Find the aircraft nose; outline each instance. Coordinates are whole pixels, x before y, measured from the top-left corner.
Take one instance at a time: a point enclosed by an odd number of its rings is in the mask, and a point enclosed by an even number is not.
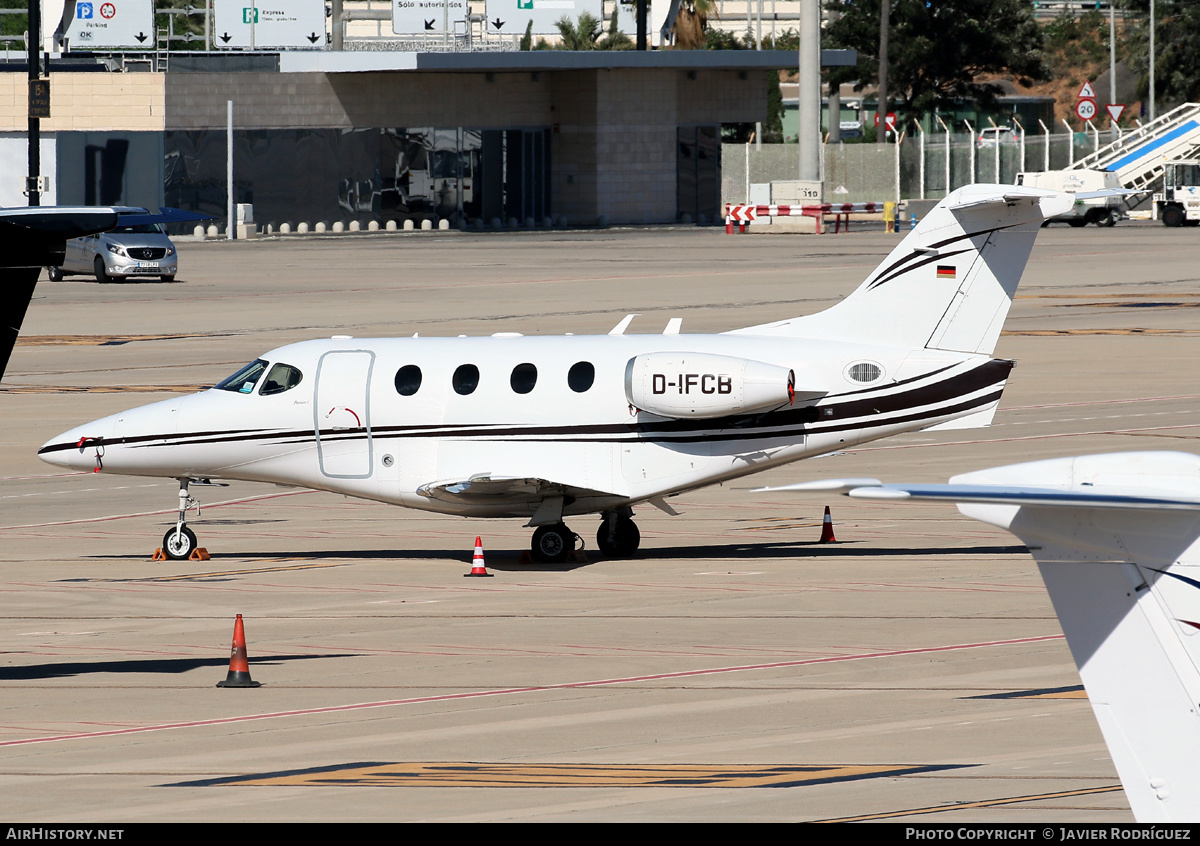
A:
[[[103,455],[107,428],[95,425],[101,421],[99,421],[69,430],[49,440],[38,450],[38,457],[49,464],[73,470],[96,470],[98,464],[97,457]]]

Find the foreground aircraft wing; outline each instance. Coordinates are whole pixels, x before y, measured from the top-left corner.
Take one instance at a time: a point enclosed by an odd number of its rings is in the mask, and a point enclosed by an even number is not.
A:
[[[34,207],[0,209],[0,378],[2,378],[42,268],[62,264],[67,240],[111,229],[117,224],[116,209],[100,207]]]
[[[510,506],[518,511],[525,505],[534,511],[529,525],[541,525],[545,522],[559,522],[563,502],[589,498],[610,498],[620,496],[611,492],[599,491],[539,478],[501,476],[482,472],[467,479],[433,482],[420,487],[417,491],[420,496],[450,504],[480,506]],[[545,502],[547,511],[541,510]],[[547,515],[543,521],[542,512]]]
[[[1028,546],[1039,567],[1134,814],[1139,822],[1194,822],[1200,819],[1200,624],[1200,456],[1170,452],[1133,452],[1046,460],[989,469],[954,477],[948,485],[883,484],[875,480],[843,480],[788,486],[785,490],[839,490],[859,499],[957,502],[963,514],[1013,532]]]

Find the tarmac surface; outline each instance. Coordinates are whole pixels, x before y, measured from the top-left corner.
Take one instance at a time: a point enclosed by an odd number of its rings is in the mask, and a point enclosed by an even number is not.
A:
[[[14,822],[263,821],[736,821],[881,820],[912,823],[1124,823],[1133,819],[1033,561],[1015,537],[960,516],[954,508],[750,493],[756,486],[843,475],[939,483],[958,471],[1068,454],[1143,449],[1193,450],[1200,433],[1198,231],[1124,221],[1113,229],[1043,229],[995,355],[1019,361],[992,428],[900,436],[672,499],[678,518],[641,506],[642,551],[635,560],[605,560],[594,551],[595,517],[568,521],[588,542],[588,562],[556,568],[519,564],[530,534],[518,520],[473,520],[432,515],[324,494],[248,484],[193,489],[204,509],[189,522],[213,557],[207,562],[151,562],[176,509],[175,481],[64,472],[38,461],[35,450],[56,433],[106,414],[212,384],[272,347],[323,336],[605,333],[627,313],[640,312],[630,332],[658,332],[676,315],[687,332],[718,331],[820,310],[851,291],[898,240],[889,234],[728,236],[713,227],[512,233],[410,233],[180,245],[180,281],[100,285],[80,277],[40,285],[0,392],[0,686],[0,788],[4,818]],[[254,689],[223,690],[234,616],[244,614]],[[466,579],[475,535],[482,535],[492,579]],[[823,505],[832,506],[838,544],[818,545]]]

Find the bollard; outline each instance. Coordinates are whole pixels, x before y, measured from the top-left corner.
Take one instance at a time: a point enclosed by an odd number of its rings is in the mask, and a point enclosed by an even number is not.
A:
[[[438,229],[443,231],[450,230],[450,223],[448,219],[440,219],[438,222]]]
[[[335,221],[332,225],[332,233],[341,233],[346,229],[342,221]]]
[[[290,223],[286,222],[280,224],[279,232],[282,235],[290,234],[292,230]]]
[[[194,227],[193,236],[197,238],[203,238],[205,235],[205,227],[199,224]]]
[[[397,231],[397,222],[393,219],[388,219],[386,226],[386,231]]]
[[[350,232],[357,232],[361,230],[361,223],[357,220],[352,220],[349,224],[348,228]]]
[[[374,232],[379,230],[379,225],[378,221],[372,220],[368,223],[368,231]]]
[[[427,231],[432,230],[432,221],[427,218],[421,220],[421,231]]]
[[[217,225],[209,225],[206,231],[206,237],[211,238],[215,238],[219,237],[219,231]]]
[[[403,231],[413,231],[414,227],[413,221],[410,219],[406,219],[403,223]]]
[[[297,226],[297,234],[307,234],[310,228],[308,223],[305,221],[300,221]]]
[[[327,227],[324,221],[320,221],[315,224],[314,231],[315,233],[322,234],[327,231]]]

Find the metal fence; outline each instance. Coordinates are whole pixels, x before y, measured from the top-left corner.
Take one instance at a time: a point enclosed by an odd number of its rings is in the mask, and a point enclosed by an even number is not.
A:
[[[824,144],[823,175],[826,202],[898,201],[905,199],[939,199],[957,187],[978,182],[1014,184],[1019,171],[1061,170],[1114,140],[1110,131],[1023,134],[981,147],[974,133],[918,133],[902,136],[900,144]],[[722,199],[726,202],[748,202],[751,184],[798,179],[800,153],[796,144],[750,144],[722,144]]]

